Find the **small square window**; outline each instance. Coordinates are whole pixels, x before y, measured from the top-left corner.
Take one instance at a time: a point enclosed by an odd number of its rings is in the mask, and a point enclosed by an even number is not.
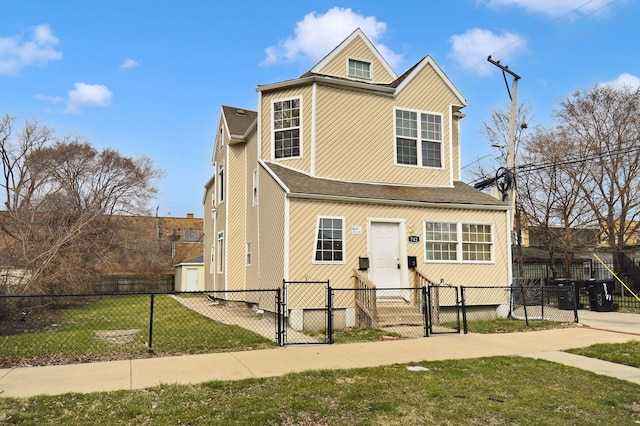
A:
[[[349,59],[348,66],[348,76],[354,78],[364,79],[371,80],[371,63],[369,62],[361,61],[353,59]]]

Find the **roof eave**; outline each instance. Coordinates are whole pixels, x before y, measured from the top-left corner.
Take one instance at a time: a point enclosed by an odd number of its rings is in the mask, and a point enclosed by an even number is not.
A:
[[[399,200],[379,199],[359,197],[340,196],[321,194],[297,193],[287,192],[287,196],[291,198],[316,200],[358,203],[393,205],[416,207],[424,207],[437,208],[456,209],[477,210],[508,211],[510,207],[506,205],[472,204],[462,203],[449,203],[407,200]]]

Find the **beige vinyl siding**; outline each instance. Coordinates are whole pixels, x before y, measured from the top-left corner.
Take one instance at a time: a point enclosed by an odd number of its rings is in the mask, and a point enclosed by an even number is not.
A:
[[[406,245],[407,255],[417,257],[419,271],[436,283],[442,278],[449,284],[456,286],[508,286],[509,255],[502,243],[506,238],[506,213],[502,211],[477,211],[462,209],[448,209],[331,202],[312,200],[292,199],[290,205],[290,280],[330,281],[332,287],[349,288],[353,286],[353,270],[358,268],[358,257],[369,257],[367,227],[368,219],[396,219],[405,223],[407,235],[400,235]],[[470,223],[487,223],[493,225],[494,248],[494,262],[480,264],[468,263],[425,263],[424,220],[437,221],[450,221]],[[338,216],[344,218],[344,236],[345,264],[316,264],[312,263],[316,239],[316,225],[318,216]],[[309,307],[315,304],[313,300],[296,300],[300,307]],[[410,234],[420,236],[420,241],[417,245],[409,243],[407,238]],[[407,281],[409,286],[413,285],[411,272],[407,271]],[[359,234],[353,234],[351,230],[354,225],[363,231]],[[290,299],[290,307],[296,307]]]
[[[318,102],[316,136],[316,174],[319,176],[357,181],[366,181],[441,186],[452,186],[449,159],[451,135],[449,131],[449,103],[433,103],[430,97],[423,97],[422,104],[417,104],[410,99],[403,103],[391,97],[356,91],[348,91],[323,85],[318,87]],[[394,137],[395,115],[394,106],[410,109],[437,113],[442,112],[442,129],[443,133],[442,150],[443,168],[428,168],[417,166],[395,165],[395,141]],[[344,117],[353,117],[346,121]]]
[[[258,255],[259,246],[258,227],[258,210],[261,199],[259,179],[258,180],[258,204],[253,206],[253,174],[255,169],[259,169],[256,147],[257,143],[257,135],[254,133],[250,138],[245,147],[247,160],[246,175],[246,197],[245,240],[244,242],[250,241],[252,246],[252,262],[250,266],[246,266],[246,252],[244,257],[246,272],[246,289],[255,289],[259,288],[259,278]]]
[[[277,91],[263,92],[261,98],[261,158],[265,160],[273,160],[273,101],[284,100],[295,98],[301,98],[301,109],[302,117],[300,131],[301,129],[301,149],[302,157],[298,158],[283,158],[275,160],[283,164],[300,170],[311,171],[311,137],[312,133],[311,129],[312,117],[312,90],[311,86],[299,86],[291,89]]]
[[[282,288],[282,281],[285,277],[284,262],[284,227],[285,197],[284,192],[267,172],[259,166],[260,196],[258,211],[260,230],[260,245],[258,257],[253,256],[257,260],[259,256],[260,288],[267,289]]]
[[[246,192],[245,188],[246,174],[246,152],[244,144],[229,146],[228,165],[226,165],[227,181],[227,192],[225,199],[228,205],[227,231],[225,237],[227,249],[226,254],[226,264],[227,290],[245,290],[245,284],[245,220]]]
[[[317,73],[335,76],[343,78],[347,78],[347,60],[348,58],[370,62],[373,75],[373,82],[378,83],[389,83],[393,81],[394,76],[390,75],[376,56],[360,38],[355,38],[351,43],[327,64],[321,69]]]
[[[205,192],[203,210],[203,243],[204,277],[204,290],[213,290],[213,281],[214,275],[210,273],[211,248],[214,243],[216,232],[214,228],[214,220],[212,216],[212,205],[213,189],[215,186],[215,180],[212,180],[210,186],[205,187]]]

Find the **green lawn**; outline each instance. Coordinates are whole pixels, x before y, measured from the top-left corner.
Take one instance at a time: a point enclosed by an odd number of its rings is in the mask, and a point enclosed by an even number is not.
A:
[[[575,354],[590,357],[634,367],[640,368],[640,340],[630,340],[629,342],[622,344],[597,344],[583,348],[573,349],[566,351]]]
[[[423,362],[410,365],[425,367],[424,371],[410,371],[407,365],[398,364],[385,367],[289,374],[281,377],[224,382],[215,381],[199,385],[168,385],[143,390],[39,397],[24,399],[0,398],[0,424],[59,424],[144,425],[376,425],[550,425],[565,424],[588,425],[629,425],[640,420],[640,385],[605,377],[547,361],[516,357],[492,357],[466,360]]]
[[[56,364],[61,363],[95,361],[100,360],[145,357],[149,356],[150,295],[110,297],[83,303],[56,312],[56,322],[37,332],[0,336],[0,366]],[[275,346],[275,337],[272,341],[239,326],[222,324],[205,317],[183,306],[168,295],[154,295],[153,332],[151,342],[154,355],[168,355],[257,349]],[[125,338],[103,337],[116,330],[124,334]]]

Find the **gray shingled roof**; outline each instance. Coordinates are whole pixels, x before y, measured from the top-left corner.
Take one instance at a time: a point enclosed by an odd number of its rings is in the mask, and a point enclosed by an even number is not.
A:
[[[431,204],[441,204],[501,207],[507,208],[507,204],[462,182],[456,181],[453,188],[383,184],[342,181],[315,177],[270,162],[264,164],[277,176],[288,189],[290,194],[294,194],[298,196],[317,197],[321,196],[328,197],[377,201],[388,201]]]
[[[232,135],[244,135],[257,118],[257,112],[255,111],[223,105],[222,108],[229,130]]]

